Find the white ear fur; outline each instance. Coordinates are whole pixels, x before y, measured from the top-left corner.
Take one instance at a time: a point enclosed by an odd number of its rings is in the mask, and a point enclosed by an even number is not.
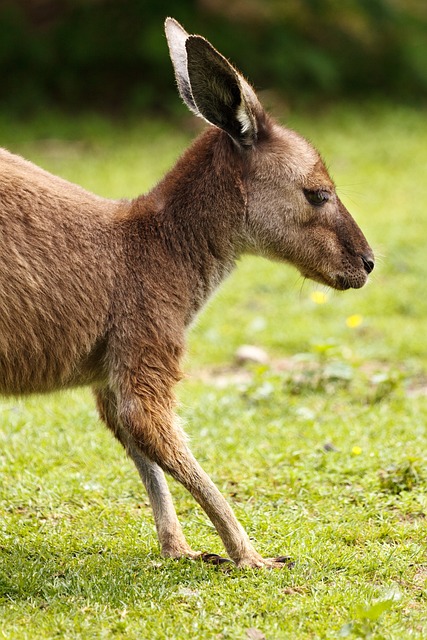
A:
[[[240,122],[242,136],[250,140],[255,141],[258,135],[259,120],[264,111],[253,89],[240,74],[237,73],[241,96],[241,101],[236,111],[236,119]]]
[[[191,111],[197,115],[201,115],[194,101],[192,94],[187,65],[187,53],[185,43],[189,35],[175,19],[168,17],[165,21],[165,29],[170,55],[173,65],[176,79],[180,95],[187,106]]]
[[[251,119],[248,114],[247,107],[243,100],[238,107],[236,114],[236,116],[241,125],[242,134],[248,133],[253,127],[253,123]]]

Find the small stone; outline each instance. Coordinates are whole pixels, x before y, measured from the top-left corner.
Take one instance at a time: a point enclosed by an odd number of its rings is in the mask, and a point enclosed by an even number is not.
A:
[[[338,450],[332,442],[326,442],[323,446],[323,450],[326,452],[337,452]]]
[[[251,640],[266,640],[266,637],[263,632],[256,628],[250,628],[246,629],[246,636]]]
[[[269,360],[268,354],[262,349],[256,346],[252,345],[243,345],[238,348],[235,354],[235,358],[236,362],[240,365],[251,363],[260,364],[267,364]]]

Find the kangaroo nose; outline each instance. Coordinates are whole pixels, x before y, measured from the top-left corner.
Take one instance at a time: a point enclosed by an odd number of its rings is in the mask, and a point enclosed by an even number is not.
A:
[[[373,271],[375,265],[374,260],[370,257],[369,257],[362,255],[361,257],[364,267],[365,271],[369,274]]]

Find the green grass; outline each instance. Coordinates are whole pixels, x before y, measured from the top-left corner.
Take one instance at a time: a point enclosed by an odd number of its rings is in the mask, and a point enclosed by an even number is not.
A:
[[[319,288],[326,301],[319,305],[318,286],[303,282],[291,267],[245,258],[192,330],[186,367],[190,377],[179,386],[180,412],[191,436],[194,453],[233,505],[259,550],[265,555],[290,554],[296,564],[281,571],[225,571],[195,562],[162,560],[159,555],[153,522],[145,494],[133,466],[97,419],[90,392],[84,390],[22,401],[4,399],[0,405],[0,637],[10,639],[81,638],[236,639],[388,638],[427,638],[427,556],[426,552],[427,476],[427,340],[426,182],[427,140],[426,114],[404,108],[367,107],[340,107],[322,115],[293,118],[289,123],[315,142],[325,156],[341,195],[381,257],[366,289],[338,294]],[[95,117],[64,118],[50,114],[26,125],[0,119],[0,139],[5,146],[102,195],[125,197],[148,189],[170,165],[191,138],[191,131],[160,122],[116,125]],[[181,487],[171,484],[181,522],[193,547],[221,553],[221,543],[209,521]],[[234,362],[235,349],[244,342],[264,347],[271,359],[268,366],[239,369]]]

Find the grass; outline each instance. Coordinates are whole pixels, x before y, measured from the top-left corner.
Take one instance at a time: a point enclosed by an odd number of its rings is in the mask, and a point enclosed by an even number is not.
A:
[[[425,339],[427,316],[425,241],[427,234],[425,173],[427,140],[425,113],[403,107],[338,107],[322,115],[294,117],[289,123],[315,142],[327,160],[342,197],[381,257],[368,287],[340,295],[301,281],[291,267],[245,258],[191,332],[186,369],[190,376],[179,386],[180,412],[190,433],[195,454],[230,501],[262,554],[290,554],[296,563],[283,571],[225,571],[195,562],[162,560],[159,555],[151,514],[137,474],[119,446],[98,422],[90,393],[85,390],[41,398],[3,400],[0,405],[1,530],[0,545],[0,637],[10,639],[80,638],[239,639],[385,638],[389,640],[427,637],[426,481],[427,477],[427,343]],[[25,125],[0,119],[0,140],[7,147],[100,194],[123,198],[148,189],[164,172],[191,138],[191,131],[159,122],[118,125],[93,117],[66,118],[49,114]],[[180,486],[170,485],[189,541],[199,549],[221,552],[221,544],[209,521]],[[237,367],[234,357],[237,347],[246,343],[262,346],[271,358],[266,366]]]

